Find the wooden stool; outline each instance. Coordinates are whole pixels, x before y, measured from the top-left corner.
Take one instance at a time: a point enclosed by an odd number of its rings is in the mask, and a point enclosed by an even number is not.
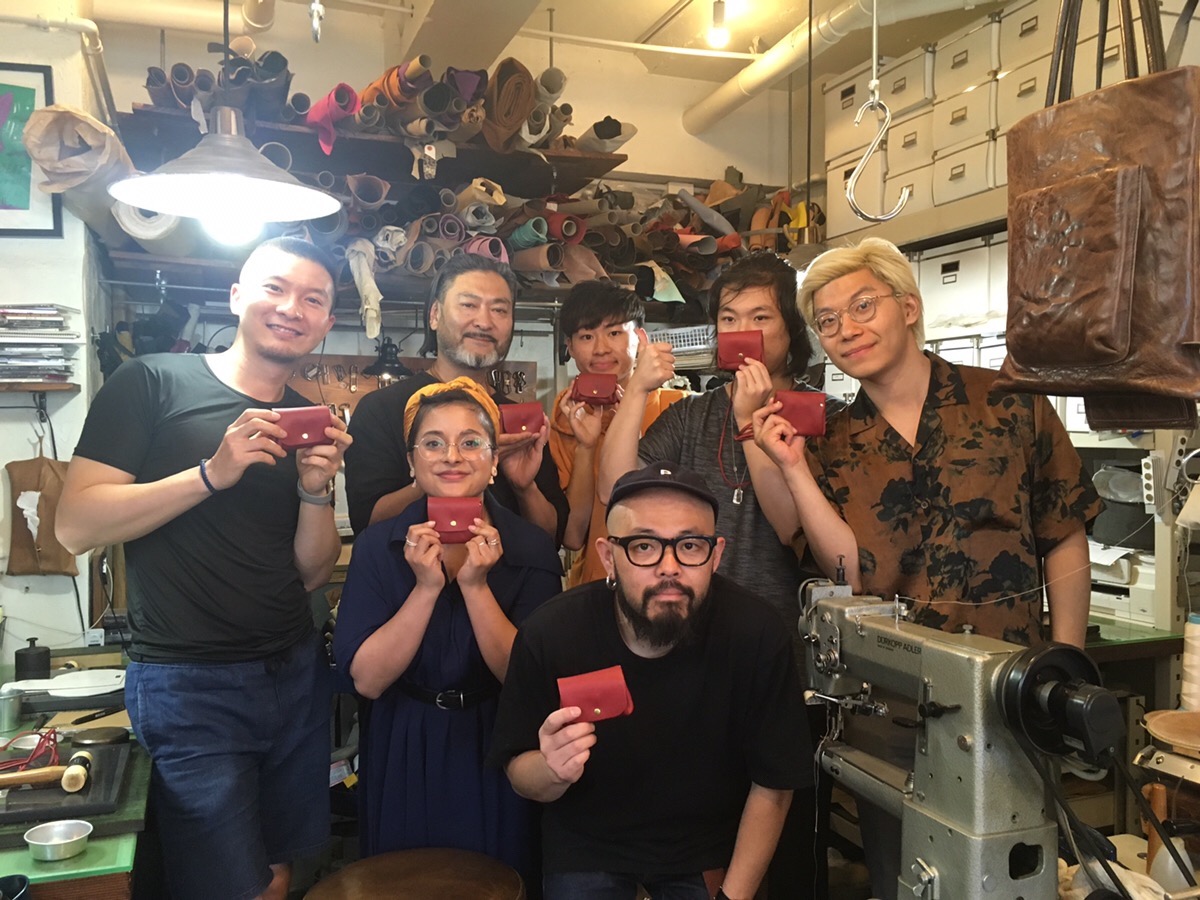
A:
[[[524,900],[525,894],[522,879],[516,871],[496,860],[476,852],[453,849],[432,848],[394,851],[354,862],[314,886],[305,896],[305,900]]]

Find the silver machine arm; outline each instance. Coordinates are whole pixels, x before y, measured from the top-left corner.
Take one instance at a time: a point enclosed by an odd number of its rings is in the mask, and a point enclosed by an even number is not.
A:
[[[1115,697],[1101,688],[1095,664],[1080,650],[1056,643],[1035,650],[973,634],[950,634],[904,622],[899,607],[876,598],[848,596],[848,587],[816,586],[804,604],[800,627],[808,646],[807,661],[811,689],[826,700],[853,711],[885,716],[887,707],[872,698],[873,686],[916,699],[919,717],[914,732],[916,755],[912,773],[845,743],[825,742],[820,755],[821,767],[844,785],[902,819],[902,846],[898,895],[933,900],[1050,900],[1057,897],[1058,838],[1053,806],[1026,749],[1031,746],[1041,753],[1102,752],[1117,746],[1124,726]]]

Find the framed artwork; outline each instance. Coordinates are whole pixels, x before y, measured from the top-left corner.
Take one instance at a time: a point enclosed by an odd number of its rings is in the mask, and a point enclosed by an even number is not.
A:
[[[50,66],[0,62],[0,237],[62,237],[62,204],[60,194],[45,194],[36,187],[42,174],[28,155],[22,142],[22,135],[25,125],[33,111],[53,103],[52,72]]]

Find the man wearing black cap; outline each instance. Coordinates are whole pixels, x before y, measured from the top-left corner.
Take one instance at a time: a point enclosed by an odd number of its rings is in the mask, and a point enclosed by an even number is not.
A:
[[[701,477],[664,461],[625,474],[613,486],[607,512],[608,535],[595,543],[608,578],[571,589],[545,604],[525,622],[513,645],[489,759],[504,766],[517,792],[546,804],[543,817],[545,900],[633,900],[640,884],[656,900],[709,900],[712,896],[749,900],[757,890],[775,848],[794,790],[811,784],[811,756],[790,637],[779,628],[777,614],[743,588],[715,573],[725,545],[715,534],[717,503]],[[606,719],[592,703],[565,705],[560,699],[558,679],[619,667],[633,705],[629,713]]]

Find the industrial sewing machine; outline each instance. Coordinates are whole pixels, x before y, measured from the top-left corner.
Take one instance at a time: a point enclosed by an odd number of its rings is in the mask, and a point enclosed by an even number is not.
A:
[[[1085,758],[1104,759],[1120,747],[1124,726],[1117,699],[1102,688],[1095,664],[1079,649],[1058,643],[1032,649],[972,634],[951,634],[903,622],[902,607],[871,597],[850,596],[848,587],[824,583],[807,587],[800,627],[808,644],[810,687],[822,698],[852,712],[888,716],[887,708],[871,695],[875,685],[916,699],[919,717],[914,730],[916,757],[912,773],[844,743],[826,742],[820,752],[821,767],[846,786],[902,819],[901,895],[933,900],[1051,900],[1057,896],[1058,833],[1055,808],[1066,806],[1044,756],[1077,752]]]

